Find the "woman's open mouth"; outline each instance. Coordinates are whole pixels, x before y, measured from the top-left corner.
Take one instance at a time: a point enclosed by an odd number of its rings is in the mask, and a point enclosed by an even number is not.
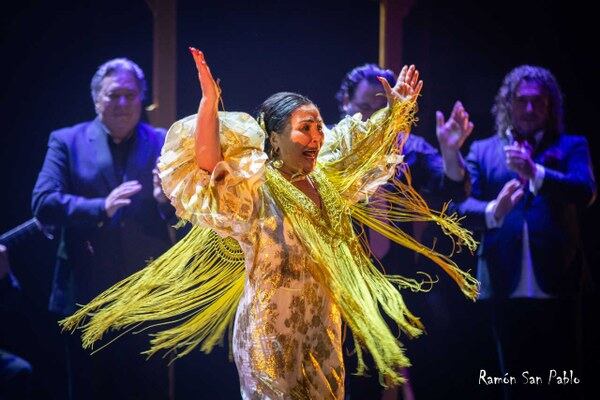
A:
[[[312,160],[316,159],[318,155],[319,151],[319,149],[315,148],[313,149],[307,149],[302,152],[303,156]]]

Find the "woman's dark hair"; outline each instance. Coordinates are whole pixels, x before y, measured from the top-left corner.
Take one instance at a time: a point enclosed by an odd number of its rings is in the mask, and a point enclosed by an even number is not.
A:
[[[266,133],[265,144],[265,152],[270,155],[271,147],[269,136],[272,132],[277,134],[281,134],[285,131],[289,124],[291,115],[295,110],[302,106],[307,105],[314,104],[311,100],[306,97],[296,93],[288,92],[279,92],[266,99],[259,108],[257,119],[264,129]]]

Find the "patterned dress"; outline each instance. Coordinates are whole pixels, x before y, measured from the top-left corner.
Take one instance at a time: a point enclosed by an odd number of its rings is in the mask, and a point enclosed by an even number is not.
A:
[[[241,391],[243,399],[343,399],[345,374],[342,353],[341,318],[339,310],[317,281],[309,273],[309,265],[312,261],[264,182],[266,155],[261,149],[265,136],[250,115],[239,113],[220,113],[220,134],[223,158],[211,174],[196,168],[179,167],[178,173],[162,175],[163,185],[181,217],[211,228],[223,237],[233,237],[240,244],[245,256],[246,277],[244,290],[237,310],[233,332],[233,352],[240,379]],[[161,160],[164,164],[194,163],[193,137],[195,116],[191,116],[174,124],[169,132]],[[362,182],[360,186],[375,188],[386,181],[396,165],[385,160],[369,177],[369,182]],[[296,195],[304,200],[307,213],[325,213],[325,204],[322,211],[298,189]],[[331,151],[327,156],[330,161],[336,155]],[[358,124],[356,119],[346,126]]]
[[[235,320],[233,342],[234,355],[240,378],[243,399],[325,398],[343,399],[344,371],[341,347],[341,317],[336,307],[309,273],[307,263],[312,262],[299,242],[291,226],[266,190],[263,190],[263,201],[268,222],[256,224],[249,234],[238,239],[245,251],[248,277]]]

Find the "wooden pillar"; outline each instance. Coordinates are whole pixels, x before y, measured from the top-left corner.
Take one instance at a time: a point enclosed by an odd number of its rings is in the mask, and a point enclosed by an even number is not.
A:
[[[402,66],[403,34],[403,20],[408,14],[414,2],[413,0],[380,0],[379,37],[379,63],[381,67],[391,69],[398,74]]]
[[[176,42],[177,4],[176,0],[145,0],[153,15],[153,56],[152,103],[146,108],[151,125],[167,128],[176,120],[176,89],[177,85],[176,66]]]
[[[176,93],[177,83],[176,64],[177,60],[176,51],[177,0],[145,0],[153,15],[153,34],[152,103],[146,109],[150,123],[157,127],[169,128],[176,119]],[[168,400],[175,400],[175,362],[170,362],[167,370],[168,378]],[[173,228],[169,228],[169,235],[172,242],[176,242],[176,236]]]

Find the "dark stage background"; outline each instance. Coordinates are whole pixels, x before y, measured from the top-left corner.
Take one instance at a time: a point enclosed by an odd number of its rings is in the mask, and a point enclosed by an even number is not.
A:
[[[419,66],[425,86],[420,104],[420,122],[414,131],[435,143],[434,113],[438,108],[447,114],[456,99],[461,99],[476,125],[472,138],[484,138],[492,133],[491,103],[505,73],[514,66],[526,63],[545,65],[556,74],[565,95],[567,130],[588,136],[597,173],[600,143],[595,134],[598,123],[599,64],[594,56],[596,23],[590,10],[563,2],[533,1],[475,2],[416,1],[405,21],[404,61]],[[50,130],[95,118],[88,85],[97,66],[111,57],[126,56],[139,63],[152,83],[152,15],[144,1],[21,1],[3,9],[0,18],[0,113],[3,132],[0,136],[0,175],[2,180],[0,202],[0,233],[30,218],[31,191],[42,163]],[[377,62],[379,4],[375,1],[202,1],[180,0],[178,5],[177,74],[177,118],[194,113],[200,96],[194,66],[186,47],[192,45],[204,50],[214,74],[221,79],[225,109],[252,113],[268,95],[281,90],[297,91],[315,100],[327,122],[332,123],[339,117],[334,95],[344,74],[358,63]],[[12,343],[2,344],[29,359],[35,368],[34,397],[42,399],[64,399],[65,374],[61,339],[53,317],[45,311],[52,277],[54,242],[33,238],[10,249],[13,270],[22,282],[22,298],[0,306],[16,315],[15,327],[2,326],[2,339]],[[205,357],[199,351],[176,364],[177,399],[204,398],[240,398],[234,364],[228,363],[226,349]],[[600,210],[598,202],[584,214],[584,232],[591,265],[597,281],[600,256],[600,236],[594,232]],[[586,351],[590,360],[589,377],[597,370],[598,346],[594,343],[599,331],[586,330]],[[476,375],[463,381],[474,385],[467,392],[477,393]],[[587,314],[592,317],[592,302],[597,300],[596,294],[588,299]],[[469,313],[466,299],[456,313]],[[460,360],[456,360],[456,374],[460,374]],[[473,260],[463,257],[467,267]]]

